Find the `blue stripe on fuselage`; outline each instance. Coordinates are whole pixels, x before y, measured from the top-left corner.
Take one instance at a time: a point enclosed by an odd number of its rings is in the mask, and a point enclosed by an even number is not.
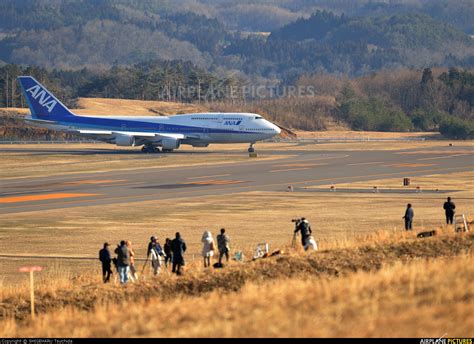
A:
[[[75,116],[72,121],[59,121],[58,124],[66,126],[77,126],[83,129],[97,129],[114,131],[118,131],[151,132],[164,132],[168,133],[172,132],[183,133],[223,133],[246,134],[263,134],[262,132],[244,131],[231,130],[203,127],[188,126],[184,125],[161,123],[155,123],[140,121],[136,121],[119,119],[107,118],[89,117]]]

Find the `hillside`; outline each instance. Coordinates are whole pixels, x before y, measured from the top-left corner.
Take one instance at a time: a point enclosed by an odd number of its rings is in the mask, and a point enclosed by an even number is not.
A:
[[[195,65],[210,71],[238,71],[251,81],[262,77],[269,81],[276,79],[284,83],[292,82],[303,74],[321,71],[356,76],[386,68],[440,66],[473,67],[474,43],[467,33],[472,27],[465,20],[468,13],[472,12],[464,2],[454,4],[447,0],[429,5],[420,0],[418,4],[394,6],[358,1],[351,5],[347,1],[336,4],[322,0],[298,1],[293,4],[270,0],[256,5],[250,2],[236,3],[224,0],[181,1],[181,6],[173,6],[172,2],[153,1],[137,2],[130,0],[112,1],[106,0],[73,2],[65,0],[39,2],[32,0],[19,1],[7,0],[0,3],[0,61],[53,68],[78,70],[85,68],[100,70],[106,67],[150,62],[154,60],[169,61],[190,61]],[[271,32],[269,40],[258,32]],[[446,3],[452,7],[445,10]]]
[[[75,103],[75,107],[74,112],[80,115],[115,115],[138,116],[163,116],[186,113],[196,113],[209,111],[204,105],[157,101],[143,101],[120,99],[90,98],[78,98]]]
[[[222,270],[204,270],[191,263],[183,277],[177,278],[166,273],[156,278],[143,279],[123,289],[113,285],[102,285],[91,275],[76,276],[72,279],[57,277],[51,272],[47,283],[41,281],[37,291],[38,321],[31,323],[28,318],[27,288],[19,287],[13,292],[5,287],[0,289],[3,311],[0,315],[0,336],[44,337],[169,336],[338,336],[407,336],[428,337],[439,330],[439,325],[452,336],[472,337],[472,294],[470,286],[474,273],[471,254],[474,236],[446,233],[438,237],[422,239],[383,240],[379,242],[363,241],[344,249],[340,248],[307,254],[292,251],[254,262],[233,263]],[[419,327],[421,315],[424,325]],[[121,326],[125,321],[129,326]]]

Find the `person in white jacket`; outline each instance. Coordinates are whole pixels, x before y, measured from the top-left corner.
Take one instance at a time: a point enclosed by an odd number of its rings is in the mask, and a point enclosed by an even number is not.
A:
[[[151,246],[150,254],[151,256],[151,262],[153,269],[153,273],[155,276],[160,274],[161,267],[162,263],[162,260],[166,257],[164,251],[163,251],[161,246],[158,241],[157,239]]]
[[[202,255],[204,259],[204,266],[205,268],[210,266],[210,262],[211,258],[214,254],[215,245],[214,244],[214,240],[210,231],[204,231],[203,235],[201,240],[203,244]]]

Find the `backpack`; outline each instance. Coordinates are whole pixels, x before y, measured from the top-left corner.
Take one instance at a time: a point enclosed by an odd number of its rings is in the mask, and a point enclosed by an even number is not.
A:
[[[301,232],[302,236],[308,236],[310,234],[309,231],[309,223],[307,222],[301,222],[300,227]]]

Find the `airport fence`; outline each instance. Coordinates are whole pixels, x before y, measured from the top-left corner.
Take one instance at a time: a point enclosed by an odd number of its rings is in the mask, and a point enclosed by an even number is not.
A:
[[[17,144],[96,144],[101,143],[100,141],[90,140],[0,140],[0,144],[12,144],[10,145]]]
[[[374,142],[387,141],[424,141],[427,139],[423,137],[405,138],[378,138],[363,137],[359,138],[273,138],[264,141],[267,142],[292,143],[308,143],[331,142],[366,142],[370,141]]]
[[[275,138],[264,140],[263,142],[293,143],[309,143],[332,142],[378,142],[401,141],[399,142],[408,141],[424,141],[428,138],[421,137],[405,138],[378,138],[363,137],[359,138]],[[97,144],[102,143],[101,141],[91,140],[0,140],[0,144],[47,144]],[[436,140],[436,138],[430,138],[430,140]]]

